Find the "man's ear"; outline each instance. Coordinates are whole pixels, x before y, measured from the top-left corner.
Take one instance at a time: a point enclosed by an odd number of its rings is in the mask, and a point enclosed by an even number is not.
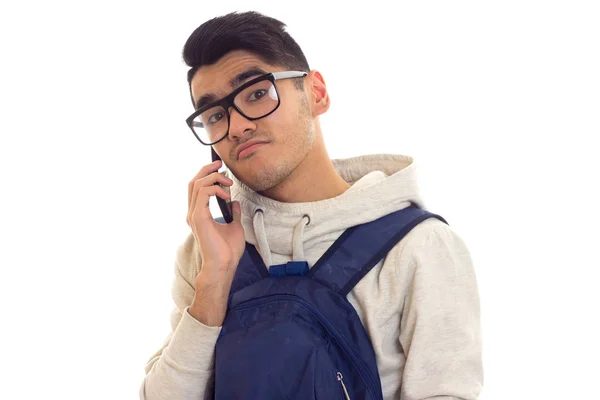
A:
[[[326,86],[325,82],[320,72],[313,70],[308,75],[307,83],[310,85],[311,96],[309,97],[311,100],[311,106],[313,117],[319,116],[324,113],[329,109],[330,103],[330,98]]]

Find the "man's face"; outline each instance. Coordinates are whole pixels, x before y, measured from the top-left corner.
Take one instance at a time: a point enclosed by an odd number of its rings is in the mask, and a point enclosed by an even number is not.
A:
[[[213,146],[217,153],[235,176],[253,190],[259,192],[266,190],[284,181],[306,157],[315,142],[314,119],[308,103],[306,91],[307,82],[305,79],[305,91],[299,91],[295,85],[295,80],[307,78],[293,78],[275,81],[281,102],[279,108],[266,117],[252,121],[247,120],[233,108],[229,108],[230,120],[229,133],[227,137]],[[233,88],[230,84],[230,80],[239,74],[252,69],[260,69],[266,73],[287,70],[264,63],[251,52],[236,50],[225,55],[215,64],[201,67],[196,73],[191,82],[192,96],[196,105],[199,98],[207,94],[214,94],[216,99],[222,98],[244,83],[258,76],[249,77]],[[239,147],[247,142],[257,140],[266,142],[247,151],[238,156]]]

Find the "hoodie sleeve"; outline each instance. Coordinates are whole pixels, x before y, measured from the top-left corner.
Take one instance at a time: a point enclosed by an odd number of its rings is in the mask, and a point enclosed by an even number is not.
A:
[[[196,291],[192,283],[199,268],[199,255],[191,253],[196,250],[189,236],[184,245],[179,249],[175,264],[175,275],[172,286],[172,295],[175,305],[171,313],[171,331],[165,340],[161,348],[151,356],[145,367],[146,375],[140,388],[139,395],[141,400],[165,400],[170,399],[193,400],[202,400],[212,392],[214,373],[214,349],[221,327],[210,327],[203,324],[191,316],[188,311]]]
[[[473,264],[469,252],[461,238],[446,224],[437,224],[431,229],[424,229],[411,253],[410,259],[413,275],[406,293],[399,340],[406,356],[402,379],[401,400],[450,399],[476,400],[483,387],[482,346],[480,319],[480,302]]]

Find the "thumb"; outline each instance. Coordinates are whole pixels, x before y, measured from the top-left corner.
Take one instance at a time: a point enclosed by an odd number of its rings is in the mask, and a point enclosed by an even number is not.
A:
[[[234,223],[241,223],[241,206],[238,200],[232,202],[232,206],[233,220]]]

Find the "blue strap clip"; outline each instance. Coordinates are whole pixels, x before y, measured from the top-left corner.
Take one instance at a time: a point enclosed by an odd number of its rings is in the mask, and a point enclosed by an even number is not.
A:
[[[309,270],[307,261],[290,261],[285,264],[271,265],[269,268],[269,272],[270,276],[274,277],[293,276],[304,276]]]

